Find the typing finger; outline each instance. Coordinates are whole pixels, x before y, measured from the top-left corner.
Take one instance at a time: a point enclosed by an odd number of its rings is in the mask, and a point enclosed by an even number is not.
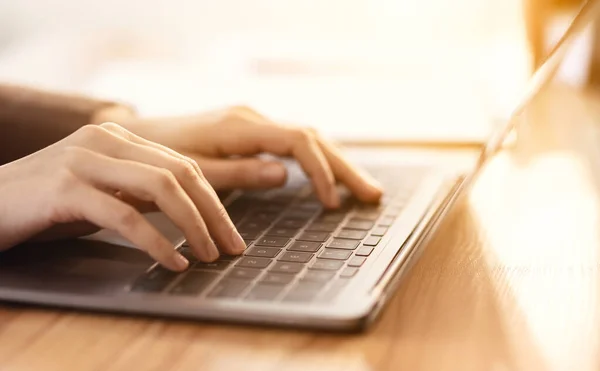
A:
[[[113,125],[101,125],[110,129],[113,136],[104,143],[91,144],[101,152],[113,157],[147,164],[157,167],[167,169],[173,174],[181,186],[189,196],[200,213],[211,235],[216,241],[221,249],[228,254],[237,255],[244,251],[246,246],[214,190],[210,185],[195,161],[168,148],[146,140],[112,124]],[[119,134],[114,134],[116,130]]]
[[[150,256],[166,268],[176,271],[181,271],[186,269],[189,263],[140,213],[132,207],[117,199],[91,186],[82,183],[71,190],[63,201],[64,205],[69,212],[100,227],[116,231],[141,249],[146,251]]]
[[[205,261],[212,261],[218,258],[219,254],[196,207],[181,186],[175,177],[170,171],[138,162],[116,159],[81,148],[73,149],[78,152],[74,157],[71,169],[78,177],[91,184],[102,189],[117,189],[128,193],[141,200],[153,202],[182,230],[199,259]]]
[[[284,165],[276,161],[267,161],[255,158],[226,159],[210,158],[199,158],[197,161],[210,184],[217,190],[230,189],[265,189],[282,186],[285,182],[287,177],[287,171]]]
[[[348,161],[337,147],[316,135],[317,140],[336,178],[346,186],[360,200],[364,202],[377,202],[381,197],[383,192],[380,184],[369,175],[362,172]]]

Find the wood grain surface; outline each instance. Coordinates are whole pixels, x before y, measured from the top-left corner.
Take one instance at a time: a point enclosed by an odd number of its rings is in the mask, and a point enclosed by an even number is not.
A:
[[[595,177],[596,159],[596,127],[600,122],[599,97],[557,87],[544,94],[524,117],[515,147],[497,156],[486,169],[471,191],[453,208],[376,324],[365,334],[345,335],[106,315],[4,305],[0,307],[0,370],[22,371],[27,370],[299,370],[355,371],[381,370],[600,370],[600,305],[599,183]],[[530,120],[534,116],[545,120]]]

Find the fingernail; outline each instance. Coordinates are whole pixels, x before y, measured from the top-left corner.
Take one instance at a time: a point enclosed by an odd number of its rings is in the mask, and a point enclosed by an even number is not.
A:
[[[177,253],[176,256],[175,261],[176,267],[180,270],[185,270],[189,266],[189,262],[185,257],[180,254]]]
[[[239,252],[237,253],[242,253],[246,248],[246,244],[238,232],[235,228],[232,228],[232,245],[235,251]]]
[[[284,167],[280,164],[274,163],[267,163],[260,169],[259,174],[260,183],[276,184],[280,183],[284,180],[286,176],[286,172]]]

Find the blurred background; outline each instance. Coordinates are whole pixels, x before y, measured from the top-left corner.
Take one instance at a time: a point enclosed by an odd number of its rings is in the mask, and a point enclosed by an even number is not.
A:
[[[534,68],[568,23],[579,5],[579,1],[512,0],[286,0],[4,0],[0,2],[0,81],[18,83],[127,101],[136,105],[142,115],[166,115],[190,113],[233,104],[249,105],[279,120],[315,126],[326,134],[340,139],[465,142],[481,141],[497,121],[506,116]],[[594,30],[590,29],[570,55],[564,74],[574,83],[587,83],[592,75],[589,61],[593,58]]]

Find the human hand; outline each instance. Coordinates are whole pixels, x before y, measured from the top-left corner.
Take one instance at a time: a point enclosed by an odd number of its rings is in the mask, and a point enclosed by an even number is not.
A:
[[[145,120],[135,118],[123,121],[124,126],[141,136],[162,144],[194,159],[203,171],[211,185],[216,189],[251,188],[270,188],[282,185],[286,179],[286,169],[279,161],[265,161],[252,156],[262,153],[268,153],[281,156],[292,156],[297,160],[312,182],[317,195],[326,207],[334,208],[339,206],[340,200],[335,184],[337,180],[344,184],[360,200],[366,202],[377,202],[382,194],[381,188],[375,180],[352,165],[345,159],[338,148],[311,129],[281,125],[273,122],[255,111],[245,107],[235,107],[194,116],[166,119]]]
[[[125,201],[129,198],[154,203],[182,230],[191,246],[194,254],[201,261],[212,261],[219,257],[219,252],[213,241],[227,254],[239,254],[245,249],[245,245],[215,193],[195,161],[159,144],[146,140],[113,123],[108,123],[98,126],[86,126],[64,139],[27,157],[0,167],[0,250],[9,248],[29,239],[55,226],[83,222],[116,231],[170,270],[184,270],[189,263],[136,209]]]

